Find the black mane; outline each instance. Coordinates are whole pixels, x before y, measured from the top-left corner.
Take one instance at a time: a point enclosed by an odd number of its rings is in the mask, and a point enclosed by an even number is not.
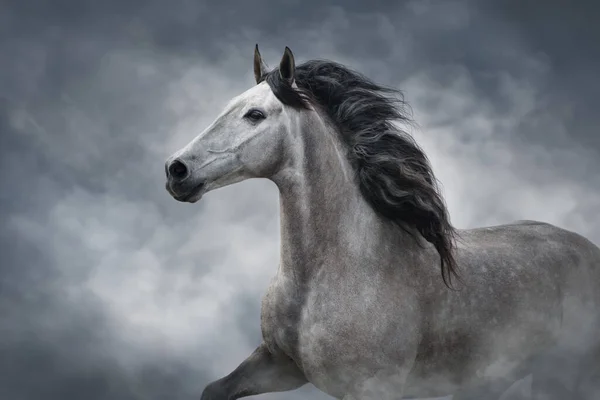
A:
[[[296,67],[295,81],[298,88],[293,88],[281,78],[277,68],[263,76],[278,99],[286,105],[297,108],[308,108],[309,103],[315,103],[324,111],[338,128],[343,140],[350,147],[350,160],[355,169],[360,190],[376,212],[397,223],[401,228],[405,224],[417,230],[426,240],[434,245],[440,256],[442,278],[447,286],[453,275],[457,277],[456,264],[453,253],[456,230],[450,223],[447,209],[438,187],[437,182],[427,157],[411,136],[396,126],[394,121],[407,123],[411,121],[406,112],[406,104],[400,91],[378,85],[362,75],[340,64],[325,60],[312,60]]]

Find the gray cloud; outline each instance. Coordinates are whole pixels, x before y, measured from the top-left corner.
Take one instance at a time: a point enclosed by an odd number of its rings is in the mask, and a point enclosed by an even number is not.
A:
[[[403,88],[420,128],[413,133],[426,149],[443,184],[454,222],[461,228],[527,218],[545,220],[577,231],[600,244],[600,151],[599,118],[592,108],[600,91],[595,75],[600,58],[591,38],[600,36],[599,28],[591,19],[593,6],[565,9],[560,2],[543,2],[543,11],[515,2],[429,1],[385,2],[334,2],[319,6],[304,2],[178,2],[61,1],[46,5],[30,1],[12,2],[0,18],[0,54],[4,60],[0,75],[1,250],[0,279],[0,398],[15,399],[128,399],[197,398],[206,383],[232,370],[260,341],[259,300],[278,264],[278,203],[275,185],[260,181],[247,182],[212,193],[194,207],[173,202],[164,189],[163,159],[199,133],[229,99],[252,85],[251,56],[254,42],[260,43],[262,53],[274,66],[286,44],[292,47],[298,59],[329,58],[348,64],[381,82]],[[328,398],[308,386],[294,393],[265,395],[264,398]]]

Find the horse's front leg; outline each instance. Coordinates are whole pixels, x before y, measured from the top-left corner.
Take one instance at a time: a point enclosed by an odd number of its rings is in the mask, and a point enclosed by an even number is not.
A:
[[[230,374],[209,384],[202,393],[201,400],[234,400],[239,398],[271,392],[277,392],[294,390],[308,383],[303,373],[291,359],[283,355],[275,355],[270,352],[263,343]]]

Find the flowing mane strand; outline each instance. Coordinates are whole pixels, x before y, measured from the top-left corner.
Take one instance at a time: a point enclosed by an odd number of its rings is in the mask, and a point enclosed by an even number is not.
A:
[[[458,277],[453,252],[456,231],[449,221],[449,215],[427,156],[410,135],[396,126],[395,121],[406,123],[411,121],[406,112],[406,104],[400,91],[379,85],[362,75],[340,64],[325,60],[313,60],[296,66],[295,75],[296,88],[291,87],[285,80],[281,79],[277,67],[261,78],[267,82],[277,98],[284,104],[296,108],[308,108],[310,103],[315,103],[323,110],[338,128],[343,141],[349,148],[350,161],[355,170],[361,192],[376,212],[394,222],[404,229],[405,225],[414,228],[424,239],[433,244],[440,256],[442,278],[447,287],[453,275]]]

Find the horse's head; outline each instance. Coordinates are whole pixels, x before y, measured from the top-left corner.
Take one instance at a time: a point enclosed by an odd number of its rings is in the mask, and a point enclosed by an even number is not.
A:
[[[269,178],[282,166],[285,146],[293,136],[295,130],[299,129],[294,114],[299,113],[297,109],[284,106],[276,97],[264,78],[267,72],[257,47],[255,48],[254,69],[257,85],[233,99],[211,125],[183,148],[168,158],[165,166],[167,178],[166,188],[176,200],[193,203],[199,200],[206,192],[250,178],[257,177]],[[287,46],[279,66],[279,78],[290,89],[295,86],[295,61],[292,53]]]

